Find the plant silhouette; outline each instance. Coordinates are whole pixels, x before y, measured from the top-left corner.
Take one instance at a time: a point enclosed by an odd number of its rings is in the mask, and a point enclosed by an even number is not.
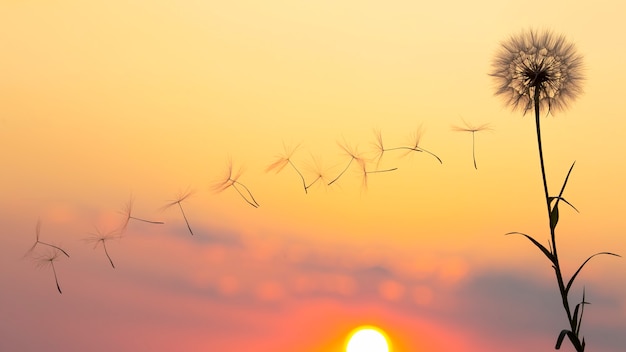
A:
[[[106,242],[112,239],[120,238],[120,234],[118,232],[114,231],[104,233],[95,225],[95,233],[90,233],[88,238],[84,240],[88,243],[94,243],[94,249],[98,247],[101,243],[104,250],[106,256],[110,263],[113,268],[116,268],[109,254],[106,246]]]
[[[131,196],[129,200],[126,204],[124,210],[120,212],[125,218],[124,222],[120,229],[120,233],[124,233],[127,228],[130,221],[130,220],[134,220],[147,223],[154,224],[164,224],[164,222],[160,221],[156,221],[148,220],[132,216],[132,210],[134,202],[134,199],[132,195]]]
[[[308,193],[308,188],[304,177],[302,174],[291,160],[291,157],[295,151],[299,146],[299,145],[293,148],[289,148],[283,143],[284,150],[284,154],[279,156],[277,160],[266,168],[266,172],[276,169],[276,173],[279,173],[286,165],[290,165],[295,171],[301,179],[302,183],[305,193]]]
[[[548,113],[566,108],[582,91],[582,56],[578,54],[573,44],[569,43],[563,35],[556,35],[549,31],[539,32],[531,29],[510,37],[507,41],[502,42],[500,50],[492,63],[492,70],[490,74],[495,80],[498,86],[495,94],[504,97],[505,103],[515,110],[521,110],[524,114],[534,108],[535,124],[540,167],[547,212],[547,218],[550,231],[550,242],[547,248],[529,235],[521,232],[511,232],[525,237],[544,254],[551,264],[554,270],[563,308],[570,327],[562,330],[557,338],[555,349],[560,349],[566,335],[577,352],[584,352],[586,345],[585,339],[580,334],[584,308],[587,303],[584,288],[582,301],[573,308],[568,295],[575,280],[585,265],[594,257],[600,255],[619,256],[613,253],[603,252],[593,254],[585,260],[568,280],[564,279],[557,247],[556,229],[559,219],[559,205],[561,201],[571,206],[562,196],[575,163],[571,165],[558,195],[551,197],[548,187],[544,161],[540,122],[541,109],[547,109]]]
[[[452,128],[453,131],[464,132],[471,132],[472,136],[472,155],[474,168],[477,169],[477,165],[475,153],[475,133],[477,132],[491,130],[488,122],[478,126],[474,126],[470,124],[463,119],[462,120],[464,126],[459,126],[453,125]]]
[[[35,233],[36,237],[34,243],[24,255],[25,256],[29,255],[35,248],[38,244],[44,245],[55,249],[59,251],[69,258],[70,257],[68,253],[66,251],[59,247],[55,245],[40,241],[41,225],[41,221],[39,218],[36,224]]]
[[[190,234],[194,235],[181,203],[191,196],[193,192],[188,190],[189,191],[187,191],[183,193],[179,193],[178,197],[161,208],[163,210],[167,209],[177,204],[180,210],[187,227]]]
[[[237,174],[233,175],[233,171],[232,160],[229,160],[227,171],[225,175],[222,180],[218,182],[213,186],[213,190],[217,193],[219,193],[230,187],[234,188],[237,192],[247,203],[256,208],[260,206],[253,196],[249,189],[245,185],[238,181],[238,180],[242,173],[241,169],[238,170]],[[240,187],[244,189],[245,194],[238,188]]]
[[[35,258],[37,262],[37,267],[41,268],[50,266],[52,269],[55,281],[56,286],[59,293],[62,294],[62,291],[60,287],[55,267],[54,262],[58,260],[62,251],[56,247],[50,247],[48,252]]]

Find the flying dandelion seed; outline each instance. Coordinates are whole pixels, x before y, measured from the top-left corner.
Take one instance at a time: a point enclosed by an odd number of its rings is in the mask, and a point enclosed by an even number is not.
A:
[[[339,147],[345,151],[346,153],[350,158],[349,162],[347,164],[343,170],[332,180],[326,185],[330,185],[329,186],[336,182],[348,169],[354,160],[355,161],[360,165],[363,165],[365,162],[363,158],[358,155],[358,152],[356,148],[352,148],[346,143],[342,144],[338,143]]]
[[[179,196],[174,200],[167,204],[160,209],[164,210],[167,209],[177,204],[180,210],[187,227],[191,235],[194,235],[185,213],[184,211],[181,203],[184,201],[193,194],[193,192],[188,190],[188,191],[183,193],[179,193]]]
[[[453,125],[452,128],[453,131],[464,132],[471,132],[472,136],[472,156],[473,160],[474,168],[477,169],[477,165],[475,153],[475,133],[477,132],[491,130],[488,123],[483,124],[478,126],[474,126],[468,123],[463,119],[462,120],[465,127],[462,127]]]
[[[238,181],[238,180],[242,173],[241,169],[233,176],[232,160],[229,160],[227,172],[225,177],[220,181],[214,184],[213,189],[216,193],[221,192],[230,187],[234,188],[237,192],[247,203],[256,208],[259,208],[259,203],[255,199],[250,191],[245,185]],[[239,187],[243,188],[245,194],[241,191]]]
[[[90,243],[94,243],[94,249],[98,247],[101,243],[102,244],[105,254],[113,268],[116,268],[109,254],[106,246],[106,242],[113,239],[119,238],[121,237],[118,232],[114,231],[109,232],[105,233],[101,232],[99,228],[96,225],[95,229],[95,233],[91,233],[88,238],[85,239],[85,242]]]
[[[36,259],[37,267],[41,268],[50,266],[52,269],[57,289],[60,294],[62,294],[62,291],[60,287],[55,267],[54,262],[58,260],[61,251],[55,247],[51,247],[52,249],[45,254],[34,258]]]
[[[35,230],[36,238],[34,243],[24,255],[25,256],[26,256],[33,252],[38,243],[55,249],[61,252],[66,256],[69,258],[70,257],[68,253],[66,251],[59,247],[45,242],[40,241],[41,224],[41,220],[39,219],[38,219]]]
[[[422,137],[423,135],[423,131],[421,127],[417,127],[419,128],[412,134],[413,145],[410,147],[401,147],[396,149],[408,149],[408,152],[412,151],[419,152],[424,152],[428,154],[429,154],[435,158],[442,164],[442,160],[436,155],[432,152],[428,150],[427,150],[419,145]]]
[[[315,175],[313,181],[312,181],[307,185],[305,187],[307,190],[319,182],[320,182],[325,185],[326,185],[326,176],[324,173],[324,169],[323,169],[321,161],[312,155],[311,154],[312,160],[312,165],[307,165],[307,170],[308,170]]]
[[[286,165],[290,165],[295,171],[301,179],[305,193],[307,193],[308,188],[306,184],[305,178],[299,170],[291,160],[291,157],[295,151],[299,146],[299,145],[293,148],[288,148],[283,142],[283,147],[285,152],[282,156],[281,154],[276,161],[267,167],[266,172],[276,169],[276,173],[279,173]]]
[[[164,224],[164,222],[158,221],[153,221],[140,218],[132,216],[132,211],[134,200],[132,194],[129,200],[126,204],[124,210],[120,212],[125,218],[124,222],[120,229],[120,233],[124,233],[127,228],[129,223],[131,219],[134,220],[152,224]]]
[[[376,140],[374,143],[375,148],[376,146],[378,156],[376,158],[376,168],[378,169],[384,155],[385,151],[387,151],[384,146],[382,135],[382,131],[380,130],[374,130]]]
[[[377,161],[377,169],[380,162],[385,152],[389,151],[402,150],[406,151],[405,156],[412,152],[424,152],[431,155],[435,158],[442,164],[442,160],[436,155],[430,151],[423,148],[419,145],[423,134],[421,126],[412,134],[411,139],[411,145],[402,146],[389,148],[385,148],[384,145],[381,131],[377,130],[374,131],[376,139],[374,144],[377,149],[378,156]]]
[[[363,190],[367,190],[368,184],[368,176],[369,174],[373,174],[389,172],[394,171],[398,169],[397,167],[381,170],[377,170],[367,171],[365,163],[361,163],[360,165],[361,167],[363,179],[362,180],[362,188]]]

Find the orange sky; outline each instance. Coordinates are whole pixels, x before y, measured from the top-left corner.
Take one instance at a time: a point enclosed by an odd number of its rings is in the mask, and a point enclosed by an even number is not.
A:
[[[532,234],[544,244],[549,237],[532,118],[510,110],[494,94],[494,83],[487,74],[500,41],[525,28],[550,28],[574,42],[585,61],[585,92],[568,110],[542,120],[549,187],[555,194],[573,161],[577,161],[564,196],[581,211],[562,210],[558,231],[563,266],[569,274],[589,255],[599,251],[626,253],[623,216],[626,107],[622,100],[626,57],[625,5],[617,1],[573,4],[563,1],[519,3],[458,1],[426,5],[408,2],[337,1],[208,1],[65,2],[3,1],[0,5],[0,181],[0,281],[0,306],[11,318],[0,323],[0,349],[93,350],[92,342],[102,350],[184,350],[341,351],[346,336],[356,325],[376,324],[392,338],[395,351],[521,351],[551,348],[564,320],[549,264],[529,242],[502,234],[513,230]],[[592,304],[586,312],[585,337],[593,351],[618,351],[625,344],[626,290],[623,261],[607,257],[592,261],[572,295],[581,295],[583,281]],[[386,147],[411,146],[418,132],[420,145],[443,160],[424,153],[386,152],[378,167],[395,171],[367,174],[367,188],[355,161],[335,183],[326,186],[351,160],[338,144],[352,148],[365,158],[376,156],[375,131],[380,131]],[[50,267],[39,270],[23,255],[34,242],[36,219],[41,219],[41,240],[65,247],[72,257],[54,262],[64,295],[57,295]],[[111,231],[123,221],[121,210],[133,193],[135,216],[166,222],[163,226],[131,221],[123,239],[106,242],[116,269],[111,268],[102,249],[84,241],[96,226]],[[229,164],[261,206],[252,208],[232,187],[216,194],[212,187],[224,178]],[[266,170],[288,146],[297,147],[291,159],[308,183],[316,179],[316,162],[325,179],[304,192],[301,179],[290,164],[278,173]],[[475,125],[488,123],[492,130],[476,133],[477,170],[472,166],[472,134],[452,131],[464,120]],[[190,236],[178,207],[161,208],[186,189],[194,192],[182,205],[195,235]]]

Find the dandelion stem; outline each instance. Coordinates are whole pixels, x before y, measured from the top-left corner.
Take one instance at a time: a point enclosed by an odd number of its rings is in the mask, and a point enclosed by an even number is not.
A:
[[[547,203],[548,219],[549,220],[551,211],[549,195],[545,170],[543,152],[541,135],[540,120],[540,108],[539,104],[540,92],[540,87],[536,86],[534,90],[535,114],[535,119],[537,139],[540,162],[543,184],[544,191],[545,197]],[[552,231],[551,238],[553,245],[553,251],[556,247],[554,235],[554,231]]]
[[[551,242],[551,247],[553,258],[553,265],[562,301],[562,304],[567,316],[570,327],[572,332],[576,331],[577,322],[572,316],[568,298],[568,293],[566,289],[559,261],[556,243],[556,238],[555,227],[551,224],[552,211],[551,207],[544,161],[542,144],[540,122],[540,84],[536,84],[534,88],[534,97],[535,119],[539,156],[543,183],[544,192],[546,200],[549,225]],[[574,334],[569,336],[572,343],[578,352],[584,351],[577,334]]]

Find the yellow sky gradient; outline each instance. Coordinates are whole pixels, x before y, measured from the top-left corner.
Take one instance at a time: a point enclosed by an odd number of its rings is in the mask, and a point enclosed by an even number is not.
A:
[[[43,219],[49,240],[71,246],[80,258],[106,265],[98,247],[94,252],[80,241],[96,222],[111,225],[132,192],[137,214],[166,221],[153,245],[146,238],[136,239],[153,250],[138,255],[139,245],[112,242],[118,257],[140,272],[178,276],[193,286],[214,285],[224,296],[269,297],[312,313],[291,301],[303,287],[329,285],[357,300],[361,279],[350,275],[357,268],[382,265],[397,275],[377,286],[386,303],[399,296],[434,305],[455,301],[456,288],[497,267],[553,284],[549,264],[528,241],[503,236],[507,231],[526,231],[547,245],[548,232],[532,117],[513,112],[494,96],[494,83],[487,73],[500,41],[525,28],[548,28],[566,35],[584,57],[585,93],[566,111],[542,119],[549,188],[556,194],[572,162],[577,161],[564,196],[581,211],[563,210],[558,230],[563,261],[570,271],[590,254],[605,250],[626,254],[623,217],[626,110],[622,93],[626,74],[625,4],[618,1],[573,4],[566,1],[518,3],[495,1],[454,1],[427,5],[406,1],[269,1],[137,1],[130,3],[115,1],[8,1],[0,3],[0,181],[0,223],[6,281],[35,281],[18,287],[53,291],[47,272],[32,274],[33,268],[17,259],[30,246],[37,217]],[[289,164],[279,173],[265,171],[289,146],[298,146],[291,159],[308,182],[314,180],[314,159],[321,164],[328,184],[351,160],[337,144],[347,144],[367,158],[376,156],[375,131],[381,131],[386,147],[411,146],[413,134],[420,130],[420,146],[442,158],[443,164],[427,153],[386,152],[379,167],[398,170],[368,175],[367,189],[355,164],[332,186],[316,184],[305,195],[300,178]],[[588,268],[583,280],[614,308],[600,307],[608,322],[625,321],[624,262],[604,257]],[[183,205],[192,225],[201,233],[219,236],[218,245],[178,243],[173,238],[188,236],[177,208],[158,210],[188,188],[195,192]],[[215,194],[211,187],[223,178],[230,161],[261,206],[253,209],[231,188]],[[298,265],[313,259],[328,258],[341,271],[329,276],[275,268],[276,260]],[[363,298],[381,318],[405,334],[398,343],[408,351],[417,344],[408,334],[411,316],[384,310]],[[432,313],[432,335],[459,332],[478,350],[492,342]],[[472,134],[452,131],[464,121],[476,125],[488,123],[492,130],[476,133],[477,171],[472,167]],[[334,352],[342,332],[320,329],[314,336]],[[174,262],[197,255],[196,265],[219,265],[215,270],[185,272],[193,266]],[[332,301],[319,305],[344,310],[347,317],[360,309]],[[136,274],[115,273],[104,277],[111,286]],[[247,250],[219,242],[231,236]],[[154,262],[152,253],[167,256],[176,251],[177,256]],[[277,318],[267,325],[278,329],[285,321]],[[75,280],[90,272],[71,269]],[[417,324],[426,329],[428,319],[419,317]],[[295,344],[267,348],[287,351]],[[248,266],[260,268],[258,273],[248,274]],[[441,293],[441,302],[427,298]],[[167,292],[158,294],[178,302]],[[614,351],[609,344],[599,351]]]

